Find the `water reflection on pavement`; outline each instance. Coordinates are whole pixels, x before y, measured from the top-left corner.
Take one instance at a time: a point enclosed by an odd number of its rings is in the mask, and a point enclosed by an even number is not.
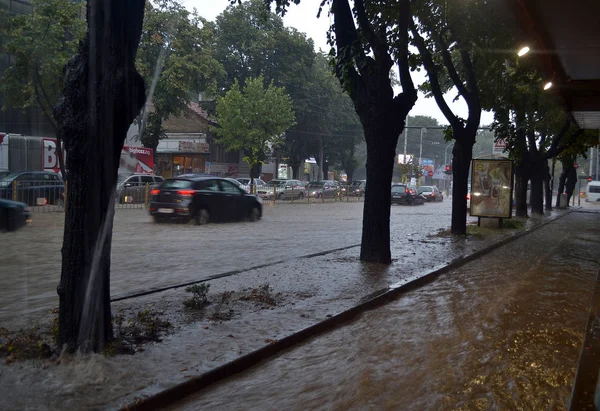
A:
[[[564,409],[569,397],[596,275],[600,262],[600,219],[598,214],[574,213],[461,268],[442,276],[435,282],[410,293],[384,307],[367,313],[351,324],[318,338],[196,396],[173,408],[186,410],[209,409],[235,410],[320,409]]]

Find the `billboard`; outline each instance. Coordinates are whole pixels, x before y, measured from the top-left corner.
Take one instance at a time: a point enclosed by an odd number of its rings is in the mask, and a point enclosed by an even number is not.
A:
[[[512,175],[512,168],[513,164],[511,160],[502,160],[477,159],[472,160],[471,195],[470,211],[471,216],[484,217],[510,218],[512,213],[512,188],[513,184]]]
[[[128,146],[123,146],[120,163],[119,172],[128,173],[137,173],[154,174],[154,155],[153,150],[149,148]]]

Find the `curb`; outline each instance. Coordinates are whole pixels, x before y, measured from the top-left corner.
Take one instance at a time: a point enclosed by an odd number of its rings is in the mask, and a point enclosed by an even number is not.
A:
[[[563,214],[549,219],[531,228],[514,234],[500,241],[441,267],[437,268],[403,284],[394,285],[366,296],[365,301],[335,315],[236,359],[190,379],[142,399],[135,401],[119,409],[123,411],[136,410],[140,411],[161,409],[169,406],[222,380],[246,370],[278,353],[349,322],[364,312],[377,308],[397,298],[402,294],[423,286],[433,281],[442,274],[462,266],[499,248],[532,233],[545,225],[558,220],[576,211],[570,210]]]
[[[295,257],[291,257],[287,259],[258,265],[247,268],[225,272],[220,274],[215,274],[199,280],[194,280],[189,282],[176,284],[129,294],[118,296],[111,299],[111,303],[144,296],[151,294],[167,291],[173,289],[180,288],[217,279],[231,276],[254,270],[263,268],[287,262],[296,259],[306,259],[325,255],[361,246],[359,244],[352,245],[343,247]]]

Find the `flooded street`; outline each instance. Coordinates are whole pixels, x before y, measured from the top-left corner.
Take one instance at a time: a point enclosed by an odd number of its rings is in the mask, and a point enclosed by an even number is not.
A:
[[[184,224],[153,224],[146,210],[125,209],[115,211],[111,269],[111,298],[118,298],[136,293],[203,279],[223,273],[296,258],[300,256],[360,244],[363,202],[349,202],[317,204],[264,204],[264,219],[256,223],[211,224],[201,227]],[[64,217],[63,213],[34,213],[32,225],[13,233],[2,234],[2,252],[0,256],[0,326],[11,328],[35,325],[40,315],[59,305],[56,290],[60,277],[61,253]],[[450,225],[451,202],[447,201],[415,207],[397,206],[391,209],[391,242],[403,247],[406,237],[422,238]]]
[[[600,263],[600,219],[598,214],[573,213],[462,267],[444,274],[434,282],[407,294],[383,307],[366,313],[354,322],[302,345],[193,397],[172,408],[180,410],[217,409],[221,410],[332,409],[338,410],[353,409],[565,409],[571,390],[594,284]]]

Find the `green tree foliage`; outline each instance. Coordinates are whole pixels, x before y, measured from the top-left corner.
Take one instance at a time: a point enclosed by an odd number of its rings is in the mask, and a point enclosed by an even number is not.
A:
[[[146,3],[145,15],[142,36],[138,52],[136,65],[147,84],[148,101],[137,121],[140,127],[139,136],[145,147],[156,149],[159,139],[164,137],[163,121],[172,116],[187,115],[190,101],[196,100],[200,91],[215,91],[218,78],[223,74],[223,67],[213,56],[212,42],[214,34],[211,25],[198,15],[196,11],[190,13],[184,6],[175,0],[160,0]]]
[[[8,16],[8,14],[0,14],[0,53],[9,53],[15,63],[4,72],[0,82],[0,91],[5,97],[6,105],[15,108],[39,107],[55,129],[56,121],[52,112],[58,98],[64,88],[64,66],[75,53],[79,42],[85,34],[86,22],[82,18],[83,9],[81,4],[66,0],[32,0],[32,14]]]
[[[428,74],[428,82],[420,88],[434,97],[438,106],[450,124],[448,136],[456,141],[453,150],[453,178],[452,219],[451,230],[453,234],[466,234],[466,201],[468,174],[472,157],[472,148],[475,143],[482,111],[492,97],[490,82],[497,79],[502,70],[504,58],[500,53],[490,53],[489,50],[500,50],[509,48],[506,42],[507,38],[501,29],[507,16],[503,14],[502,8],[492,2],[483,2],[472,0],[451,3],[440,0],[419,0],[416,4],[415,20],[410,24],[415,46],[420,50],[420,60]],[[458,93],[456,99],[462,98],[468,106],[468,119],[462,119],[453,112],[444,98],[444,93],[454,88]]]
[[[245,159],[253,171],[263,161],[272,148],[282,142],[282,136],[285,131],[294,125],[295,119],[291,100],[283,88],[277,87],[271,82],[266,89],[264,86],[264,78],[260,76],[254,79],[248,77],[243,87],[236,81],[224,97],[217,98],[216,115],[219,126],[212,128],[217,136],[217,142],[225,146],[227,150],[245,150]],[[252,178],[257,176],[252,174]]]
[[[262,75],[267,82],[273,81],[276,86],[283,87],[291,97],[296,118],[296,124],[287,131],[280,152],[290,164],[296,177],[299,177],[300,164],[310,155],[320,156],[320,146],[336,154],[343,152],[348,168],[352,165],[349,153],[354,149],[353,145],[354,139],[337,139],[335,135],[340,125],[340,119],[348,119],[356,124],[356,118],[351,105],[346,102],[341,105],[335,103],[345,98],[329,64],[328,56],[314,52],[314,45],[305,35],[292,28],[285,27],[281,18],[271,12],[262,0],[254,0],[231,6],[215,19],[215,55],[223,64],[227,74],[219,82],[219,90],[223,93],[237,80],[243,85],[247,78]],[[327,151],[323,156],[328,157]]]

